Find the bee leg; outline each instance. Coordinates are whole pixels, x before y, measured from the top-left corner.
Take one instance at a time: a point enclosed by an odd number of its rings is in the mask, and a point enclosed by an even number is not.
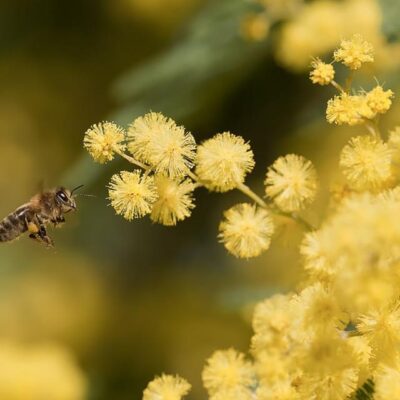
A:
[[[36,234],[40,237],[40,241],[42,241],[45,245],[49,247],[53,247],[54,246],[54,242],[53,241],[48,235],[46,229],[44,225],[41,225],[38,233]]]
[[[56,227],[63,224],[64,222],[65,224],[65,218],[62,216],[58,217],[54,218],[56,219],[51,220],[51,221],[55,227]]]
[[[27,223],[28,231],[31,232],[29,236],[32,239],[44,244],[49,247],[53,247],[53,241],[47,234],[47,232],[44,225],[39,225],[39,227],[36,223],[32,222],[28,222],[30,223]]]

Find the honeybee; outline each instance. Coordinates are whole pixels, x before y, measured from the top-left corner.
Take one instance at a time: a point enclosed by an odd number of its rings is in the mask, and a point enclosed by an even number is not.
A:
[[[48,247],[52,247],[54,244],[53,240],[48,236],[46,226],[52,223],[55,227],[59,226],[65,222],[64,214],[77,210],[77,205],[73,194],[84,185],[80,185],[71,191],[63,187],[58,187],[51,190],[42,191],[31,198],[29,202],[19,207],[0,222],[0,242],[8,242],[17,238],[27,231],[30,238],[43,244]]]

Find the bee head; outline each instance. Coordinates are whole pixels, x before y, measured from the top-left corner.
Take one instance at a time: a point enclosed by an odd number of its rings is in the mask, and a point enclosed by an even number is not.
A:
[[[55,195],[55,199],[57,203],[61,208],[64,213],[70,212],[71,211],[75,211],[77,207],[76,202],[74,198],[73,193],[75,189],[71,191],[65,188],[62,187],[57,189]]]

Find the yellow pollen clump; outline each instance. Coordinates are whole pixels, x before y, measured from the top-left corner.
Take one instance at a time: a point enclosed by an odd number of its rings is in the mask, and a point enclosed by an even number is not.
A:
[[[373,52],[373,45],[363,39],[361,35],[356,34],[349,40],[342,40],[340,46],[334,53],[334,58],[336,62],[341,62],[348,67],[353,70],[357,70],[361,67],[363,63],[372,62],[374,61]]]
[[[122,128],[111,122],[104,122],[92,126],[91,128],[86,131],[84,138],[84,146],[92,157],[96,161],[102,164],[112,160],[114,158],[114,154],[125,150],[125,132]]]
[[[112,206],[118,214],[123,215],[125,219],[130,220],[134,218],[139,218],[151,212],[153,204],[158,199],[157,191],[155,186],[153,177],[144,175],[138,170],[131,172],[123,171],[113,176],[109,185],[109,197]]]
[[[340,166],[351,187],[358,190],[374,190],[382,188],[389,184],[392,178],[392,152],[387,144],[380,139],[370,135],[360,136],[351,138],[349,142],[342,150],[340,158]]]
[[[313,69],[310,73],[310,77],[311,81],[315,84],[323,85],[327,85],[331,83],[334,79],[335,73],[334,67],[330,64],[324,63],[318,58],[313,61],[311,65]]]
[[[245,142],[243,138],[232,134],[228,132],[224,132],[216,135],[212,138],[205,141],[199,146],[196,161],[196,172],[203,184],[210,190],[221,192],[225,192],[235,188],[244,181],[246,174],[252,171],[255,164],[252,151],[249,144]]]
[[[317,177],[315,169],[310,161],[306,160],[304,157],[293,154],[290,154],[283,157],[278,158],[268,170],[266,176],[265,182],[266,190],[266,195],[271,198],[280,209],[286,212],[291,212],[300,210],[304,208],[314,200],[317,189]]]
[[[219,230],[220,232],[218,237],[228,251],[235,256],[241,258],[247,258],[256,257],[269,248],[274,228],[272,219],[267,211],[250,204],[239,204],[224,212],[224,220],[220,223]]]
[[[186,380],[178,376],[175,376],[163,374],[161,377],[157,377],[152,381],[148,384],[147,388],[143,391],[143,400],[180,400],[190,392],[191,386]]]

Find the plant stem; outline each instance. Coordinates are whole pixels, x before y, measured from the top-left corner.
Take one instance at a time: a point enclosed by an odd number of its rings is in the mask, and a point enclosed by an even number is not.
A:
[[[337,89],[338,91],[342,93],[345,92],[345,91],[341,85],[335,81],[333,81],[335,80],[331,81],[331,85]]]
[[[147,171],[150,170],[150,167],[138,161],[134,158],[121,151],[116,151],[117,155],[118,154],[132,164],[137,166]]]
[[[249,197],[254,201],[261,207],[265,209],[270,211],[275,214],[281,216],[291,219],[300,224],[305,230],[310,231],[317,229],[311,224],[295,213],[290,213],[284,212],[274,207],[269,205],[254,192],[245,184],[242,183],[236,188]]]

